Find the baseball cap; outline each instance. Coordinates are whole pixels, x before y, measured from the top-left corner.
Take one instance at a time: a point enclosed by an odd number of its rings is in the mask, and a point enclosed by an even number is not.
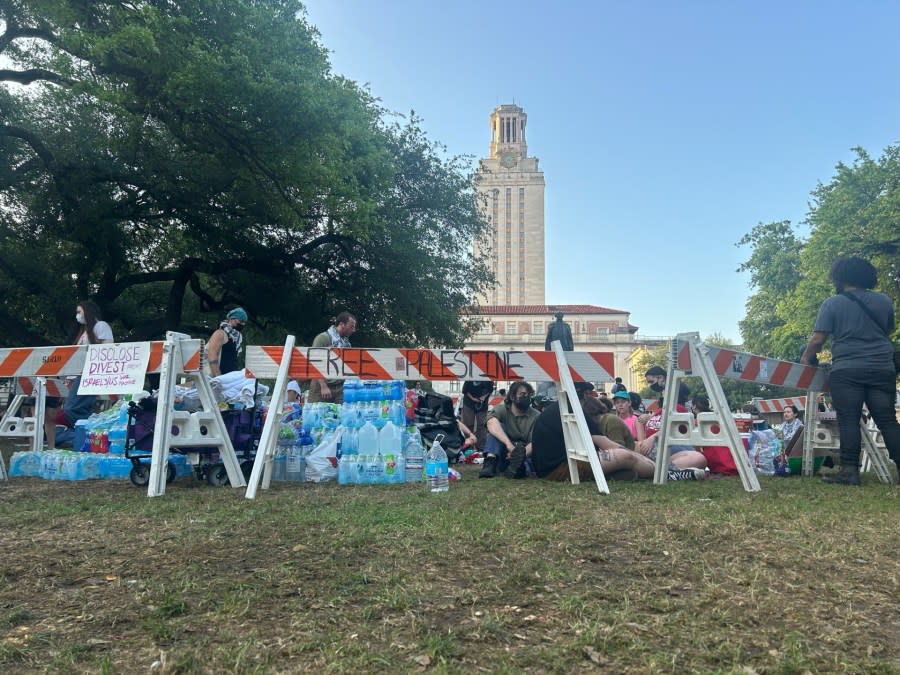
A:
[[[630,401],[631,399],[630,395],[627,391],[623,390],[619,390],[613,394],[612,399],[622,399]]]
[[[237,307],[228,312],[225,319],[237,319],[244,322],[248,321],[248,316],[245,310],[241,307]]]

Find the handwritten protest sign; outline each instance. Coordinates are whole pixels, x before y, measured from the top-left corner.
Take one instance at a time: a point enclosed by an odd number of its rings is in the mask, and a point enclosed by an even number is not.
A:
[[[150,356],[151,342],[136,343],[96,344],[88,346],[78,394],[84,395],[137,393],[142,390]]]

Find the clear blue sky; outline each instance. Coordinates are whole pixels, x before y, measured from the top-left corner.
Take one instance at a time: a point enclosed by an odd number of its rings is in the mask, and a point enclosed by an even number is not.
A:
[[[643,335],[669,335],[684,331],[719,332],[737,342],[748,293],[747,278],[735,270],[750,254],[734,244],[759,222],[804,220],[812,189],[831,180],[836,163],[853,161],[852,147],[860,146],[876,157],[900,135],[900,0],[758,1],[520,2],[401,0],[309,0],[308,18],[320,31],[336,73],[366,84],[390,111],[418,113],[430,137],[445,144],[450,155],[487,156],[489,140],[488,116],[497,104],[515,102],[527,111],[529,154],[538,157],[546,179],[547,303],[587,303],[627,310]]]

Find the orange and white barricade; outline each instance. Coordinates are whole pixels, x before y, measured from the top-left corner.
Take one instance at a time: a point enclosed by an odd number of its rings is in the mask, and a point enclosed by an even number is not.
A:
[[[160,373],[160,382],[154,431],[148,492],[149,497],[164,495],[169,449],[173,447],[217,448],[231,487],[244,487],[246,483],[207,375],[203,370],[205,354],[203,342],[181,333],[167,332],[165,342],[154,343],[148,373]],[[196,387],[203,410],[192,413],[174,410],[176,380],[182,378]]]
[[[287,383],[292,379],[431,380],[560,381],[561,374],[570,381],[612,382],[614,378],[614,354],[606,352],[561,352],[564,356],[548,351],[503,351],[436,349],[295,347],[295,336],[288,336],[284,346],[248,346],[246,350],[246,366],[259,378],[276,378],[269,410],[280,410],[284,402]],[[277,415],[270,415],[266,418],[246,494],[247,499],[254,499],[260,484],[266,490],[270,485],[272,462],[277,436]],[[575,396],[573,384],[571,396]]]
[[[217,447],[232,485],[239,488],[245,485],[238,461],[207,378],[203,370],[203,342],[180,333],[168,332],[165,341],[152,342],[146,374],[160,374],[160,387],[147,496],[163,495],[165,488],[166,465],[169,447]],[[43,444],[46,397],[49,393],[48,378],[64,378],[82,375],[89,345],[0,349],[0,377],[33,379],[34,416],[23,418],[16,415],[27,395],[18,394],[0,421],[0,437],[31,437],[33,450],[41,450]],[[196,413],[174,411],[174,385],[180,376],[193,381],[204,409]]]
[[[774,359],[704,344],[697,333],[683,333],[676,336],[670,361],[665,394],[665,408],[656,469],[655,482],[664,482],[670,453],[669,446],[680,444],[703,445],[725,445],[729,447],[746,491],[757,491],[761,488],[751,467],[719,381],[719,377],[808,390],[805,398],[799,397],[795,400],[815,401],[819,393],[827,390],[827,369]],[[693,429],[691,413],[677,413],[677,380],[688,375],[701,376],[715,412],[698,414],[699,427]],[[802,476],[813,475],[815,450],[823,448],[824,439],[816,437],[828,433],[818,422],[818,416],[813,416],[813,423],[805,425]],[[864,431],[863,442],[877,474],[882,482],[891,482],[886,454],[877,450],[869,434]],[[796,399],[784,399],[785,404]]]
[[[21,391],[16,394],[0,421],[0,437],[32,438],[32,450],[39,450],[43,447],[44,435],[44,421],[47,395],[66,396],[65,379],[82,373],[87,346],[62,346],[32,347],[0,349],[0,377],[14,379]],[[26,400],[30,396],[34,398],[33,416],[24,417],[19,414]]]

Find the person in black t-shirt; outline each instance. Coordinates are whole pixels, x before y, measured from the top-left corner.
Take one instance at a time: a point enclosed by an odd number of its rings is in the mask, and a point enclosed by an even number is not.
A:
[[[488,429],[486,425],[489,399],[494,389],[494,383],[490,381],[466,381],[462,388],[463,399],[460,414],[460,419],[463,424],[475,437],[475,450],[483,452]]]
[[[604,413],[602,406],[592,397],[586,395],[589,390],[576,383],[576,387],[589,432],[597,450],[604,476],[623,479],[652,478],[655,464],[646,457],[620,446],[600,433],[599,419]],[[532,434],[531,462],[538,477],[553,481],[565,481],[570,479],[559,402],[554,401],[548,404],[536,422]],[[588,462],[577,462],[580,480],[594,480],[594,475]]]

